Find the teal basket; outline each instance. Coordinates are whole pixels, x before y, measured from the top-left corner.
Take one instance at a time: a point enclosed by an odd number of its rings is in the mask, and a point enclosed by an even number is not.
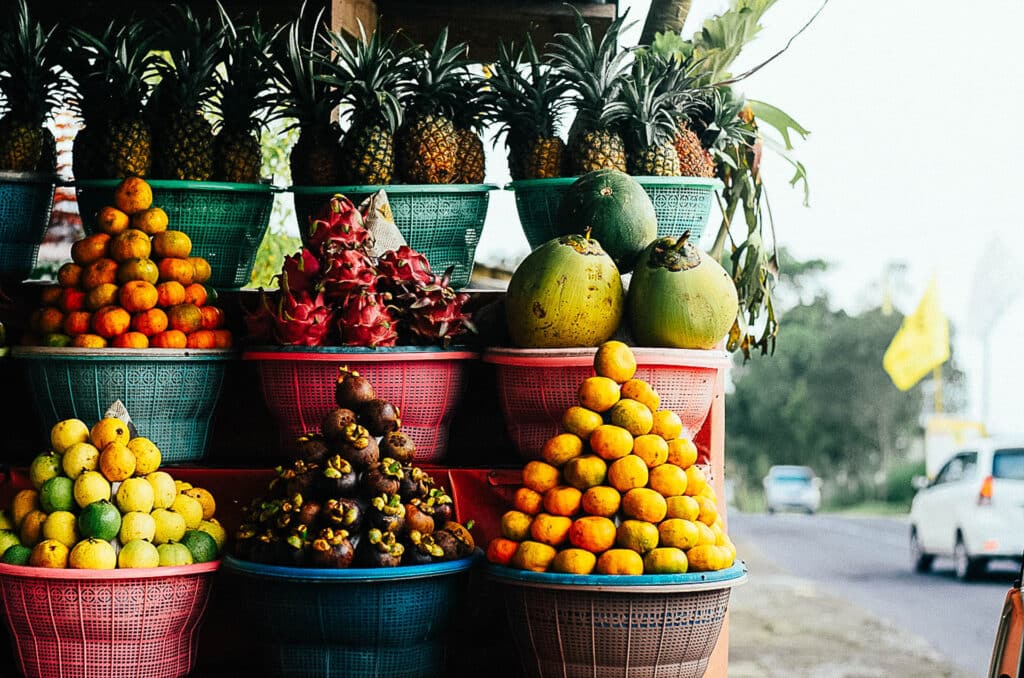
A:
[[[658,237],[678,236],[688,229],[694,241],[698,241],[706,226],[714,198],[714,192],[723,186],[718,179],[694,177],[660,177],[638,176],[634,177],[648,193],[654,206],[658,222]],[[532,249],[562,234],[559,215],[562,198],[572,184],[576,181],[576,177],[563,178],[512,181],[507,187],[515,192],[515,200],[522,228]]]
[[[184,231],[192,240],[192,256],[201,256],[209,261],[212,271],[208,284],[219,289],[237,289],[248,285],[258,249],[267,231],[277,188],[269,184],[246,184],[168,180],[147,180],[153,191],[153,205],[162,208],[169,216],[169,229]],[[112,204],[114,191],[120,180],[84,180],[76,182],[76,193],[85,231],[90,234],[96,231],[94,215],[104,206]]]
[[[309,216],[317,212],[335,193],[343,194],[358,206],[360,202],[382,188],[386,191],[396,225],[410,247],[424,255],[435,273],[439,275],[454,265],[451,281],[452,287],[461,288],[468,286],[473,270],[476,249],[484,226],[491,191],[499,187],[488,184],[417,185],[396,184],[384,186],[292,186],[299,230],[304,242],[308,233]]]
[[[239,618],[252,625],[253,638],[263,650],[267,675],[295,678],[423,678],[444,675],[446,634],[467,584],[469,571],[476,559],[472,558],[426,565],[379,568],[320,569],[263,565],[228,557],[223,560],[225,594],[239,611]]]
[[[51,174],[0,172],[0,277],[24,279],[29,276],[34,267],[39,248],[50,220],[56,182]]]
[[[218,350],[133,349],[104,348],[100,349],[13,347],[10,356],[22,370],[42,426],[43,440],[48,441],[50,428],[61,419],[78,418],[91,425],[100,419],[110,405],[119,400],[124,404],[139,435],[151,439],[161,451],[163,464],[172,464],[198,461],[206,456],[214,412],[220,395],[227,365],[235,356],[234,352]]]

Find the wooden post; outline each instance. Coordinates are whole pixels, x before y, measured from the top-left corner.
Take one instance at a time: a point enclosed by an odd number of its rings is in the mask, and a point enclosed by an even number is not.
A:
[[[359,25],[360,21],[368,36],[377,26],[378,9],[375,0],[331,0],[330,13],[330,26],[332,31],[345,33],[353,37],[360,36]]]

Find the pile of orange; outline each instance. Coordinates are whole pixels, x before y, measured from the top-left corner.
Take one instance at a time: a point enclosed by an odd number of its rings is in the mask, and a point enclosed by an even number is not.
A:
[[[702,466],[697,464],[698,451],[693,442],[681,436],[683,424],[677,414],[660,408],[660,397],[648,382],[635,378],[637,363],[631,350],[623,342],[609,341],[598,347],[594,361],[595,375],[584,380],[578,388],[578,404],[567,409],[562,420],[564,431],[547,440],[539,460],[528,461],[523,470],[523,484],[514,493],[513,508],[502,515],[501,536],[488,543],[487,556],[491,562],[527,570],[579,574],[633,575],[668,574],[725,569],[733,565],[737,551],[725,530],[714,491]]]
[[[72,261],[62,265],[57,274],[58,284],[42,290],[42,307],[31,314],[29,343],[50,346],[195,349],[229,348],[232,344],[232,333],[224,328],[225,318],[223,310],[208,303],[209,291],[204,285],[212,275],[208,260],[191,255],[192,243],[186,232],[168,229],[168,216],[160,207],[154,206],[151,187],[142,179],[135,177],[123,180],[114,191],[114,204],[103,207],[96,215],[97,232],[73,243],[71,250]]]

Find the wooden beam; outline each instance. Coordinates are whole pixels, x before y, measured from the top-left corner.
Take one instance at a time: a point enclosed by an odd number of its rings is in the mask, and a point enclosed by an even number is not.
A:
[[[361,23],[368,36],[376,27],[378,15],[377,3],[373,0],[331,0],[330,23],[332,30],[336,32],[343,32],[358,39],[360,33],[359,24]]]

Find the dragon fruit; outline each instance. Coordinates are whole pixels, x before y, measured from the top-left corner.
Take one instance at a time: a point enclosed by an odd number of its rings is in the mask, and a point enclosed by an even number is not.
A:
[[[378,273],[398,285],[404,285],[408,283],[417,283],[421,285],[429,285],[435,277],[425,256],[406,245],[402,245],[396,250],[392,250],[382,253],[378,260]]]
[[[370,251],[373,245],[371,234],[365,227],[362,215],[350,200],[337,193],[317,214],[310,217],[309,234],[309,247],[315,251],[319,250],[329,243],[337,247]]]
[[[390,347],[396,345],[398,337],[395,320],[389,307],[390,295],[363,290],[357,295],[350,296],[347,305],[338,313],[337,326],[343,344],[350,345],[375,347]]]
[[[400,299],[403,309],[403,322],[413,344],[448,344],[454,338],[474,329],[469,314],[464,311],[464,305],[469,299],[469,294],[456,292],[449,284],[452,269],[449,269],[442,278],[435,277],[430,284],[418,286]]]
[[[339,249],[328,245],[325,255],[325,262],[322,279],[325,296],[330,303],[346,307],[350,297],[363,291],[375,292],[378,275],[372,260],[362,251],[354,249]]]
[[[313,292],[319,281],[319,275],[321,268],[320,259],[309,249],[303,248],[300,252],[293,255],[284,257],[282,275],[287,276],[291,289],[304,291]]]
[[[326,305],[322,291],[314,296],[305,289],[293,294],[289,286],[287,275],[282,274],[280,278],[280,288],[277,308],[273,315],[275,340],[284,345],[321,346],[326,344],[332,325],[333,314],[331,309]]]
[[[274,313],[267,296],[261,287],[258,305],[253,311],[243,307],[243,318],[246,328],[246,335],[249,341],[256,343],[264,343],[274,339]]]

